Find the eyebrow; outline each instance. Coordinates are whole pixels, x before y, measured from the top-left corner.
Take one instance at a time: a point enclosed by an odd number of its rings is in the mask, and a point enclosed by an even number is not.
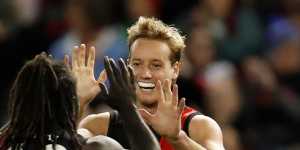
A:
[[[152,59],[151,62],[163,62],[159,59]],[[138,58],[132,58],[132,61],[142,61],[142,59]]]
[[[154,59],[150,61],[154,62],[163,62],[161,60],[157,59]]]
[[[137,58],[132,58],[132,61],[141,61],[141,59]]]

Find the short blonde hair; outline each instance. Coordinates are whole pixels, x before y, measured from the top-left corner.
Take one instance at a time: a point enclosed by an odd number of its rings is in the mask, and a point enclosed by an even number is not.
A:
[[[155,18],[151,18],[139,17],[138,21],[127,30],[128,34],[128,40],[129,50],[134,41],[140,38],[142,38],[160,40],[167,42],[167,43],[171,50],[171,54],[170,59],[172,64],[176,62],[176,61],[180,61],[181,56],[183,51],[186,46],[184,42],[185,38],[184,36],[180,35],[179,31],[175,27],[167,25],[161,21]]]

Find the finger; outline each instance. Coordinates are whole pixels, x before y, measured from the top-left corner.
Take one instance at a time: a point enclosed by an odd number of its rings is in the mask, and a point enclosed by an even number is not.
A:
[[[180,114],[180,117],[184,109],[185,105],[186,98],[185,100],[185,98],[181,98],[178,105],[178,114]]]
[[[173,84],[172,97],[172,102],[174,106],[177,106],[178,104],[178,85],[177,84]]]
[[[130,83],[130,75],[127,67],[123,59],[121,57],[118,61],[121,73],[122,73],[122,77],[127,85],[131,84]]]
[[[138,109],[138,110],[140,114],[144,120],[148,125],[151,125],[153,115],[146,110],[144,109]]]
[[[107,76],[106,71],[107,70],[103,69],[100,74],[97,81],[100,83],[104,83],[107,79]]]
[[[70,66],[69,61],[69,57],[70,56],[66,55],[64,57],[64,63],[69,69]]]
[[[104,83],[100,82],[99,84],[101,92],[100,90],[101,95],[102,94],[106,96],[108,95],[108,91],[106,85]]]
[[[162,87],[161,81],[159,79],[156,84],[157,84],[156,87],[157,85],[157,89],[159,94],[159,98],[158,102],[160,103],[164,103],[165,102],[165,98],[164,93]]]
[[[133,87],[131,88],[136,89],[135,82],[135,77],[133,69],[131,66],[128,66],[128,68],[130,76],[130,82]]]
[[[93,45],[91,48],[90,46],[88,53],[87,66],[91,71],[92,74],[94,74],[94,70],[95,56],[95,48]]]
[[[107,75],[108,78],[111,84],[115,83],[116,81],[113,71],[113,70],[110,63],[109,59],[106,55],[104,58],[104,64]]]
[[[87,66],[85,65],[86,51],[86,45],[85,44],[81,44],[80,46],[79,53],[79,66],[82,67]]]
[[[77,64],[79,64],[78,60],[79,62],[78,58],[79,60],[78,54],[79,56],[79,47],[78,46],[74,46],[74,47],[72,51],[72,69],[74,69],[80,66]]]
[[[171,87],[171,83],[169,79],[166,79],[163,84],[163,90],[165,98],[165,101],[169,103],[172,103],[172,94]]]
[[[120,85],[124,85],[124,81],[125,82],[123,78],[122,79],[122,75],[114,60],[111,58],[110,57],[109,61],[113,70],[114,75],[116,80],[119,86]]]

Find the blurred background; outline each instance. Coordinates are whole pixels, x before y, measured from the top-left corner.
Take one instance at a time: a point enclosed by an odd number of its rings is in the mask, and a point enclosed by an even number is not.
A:
[[[17,72],[24,63],[42,51],[47,51],[56,59],[62,59],[65,54],[69,54],[73,46],[82,43],[96,46],[96,75],[103,69],[102,58],[106,55],[116,58],[121,57],[126,58],[128,51],[126,36],[126,29],[141,16],[154,16],[180,29],[187,38],[186,42],[187,46],[183,61],[183,69],[178,80],[180,96],[187,97],[187,105],[194,107],[217,121],[221,127],[223,132],[225,148],[229,150],[300,150],[300,84],[300,0],[0,0],[0,62],[1,66],[0,109],[0,126],[7,122],[7,102],[9,89],[16,76]]]

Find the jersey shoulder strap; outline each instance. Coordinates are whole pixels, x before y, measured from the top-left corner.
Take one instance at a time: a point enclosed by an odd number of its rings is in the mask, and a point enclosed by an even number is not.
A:
[[[201,113],[190,107],[185,107],[182,113],[181,120],[181,126],[184,131],[185,131],[188,136],[189,136],[188,130],[189,124],[192,118],[197,115],[202,115]],[[174,150],[174,148],[172,147],[170,143],[169,144],[165,138],[160,138],[160,142],[161,150]]]
[[[202,115],[203,114],[198,111],[190,107],[185,107],[182,113],[181,122],[182,129],[183,129],[188,136],[189,136],[189,132],[188,131],[190,122],[194,116],[198,115]]]

